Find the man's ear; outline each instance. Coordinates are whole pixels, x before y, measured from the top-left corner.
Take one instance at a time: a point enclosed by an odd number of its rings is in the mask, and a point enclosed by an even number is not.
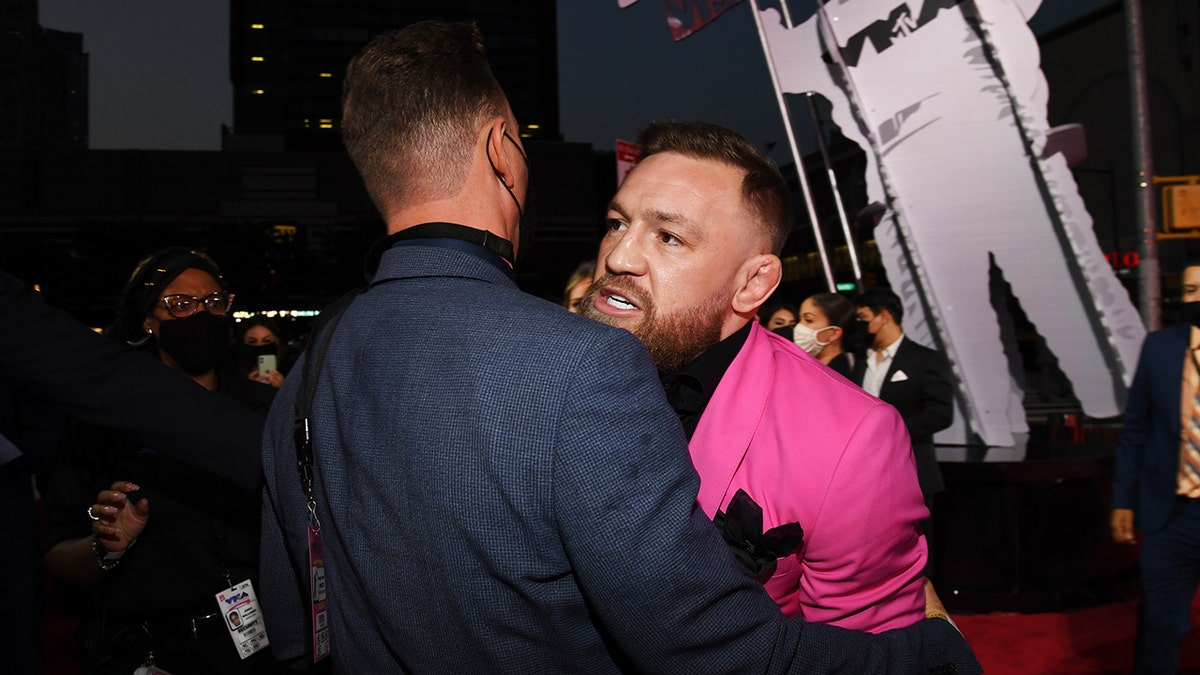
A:
[[[747,260],[739,271],[738,279],[739,283],[732,300],[732,309],[739,314],[753,315],[777,288],[781,281],[782,271],[781,261],[777,256],[770,254],[758,254]]]
[[[516,176],[513,165],[505,151],[506,135],[508,122],[502,117],[497,117],[482,130],[486,140],[486,151],[491,165],[494,171],[506,187],[513,188],[516,181]]]

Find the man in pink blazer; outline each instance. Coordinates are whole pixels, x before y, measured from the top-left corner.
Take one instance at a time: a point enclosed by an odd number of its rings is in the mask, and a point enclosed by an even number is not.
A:
[[[586,315],[633,332],[646,345],[660,370],[668,398],[689,434],[692,458],[701,478],[698,505],[717,523],[745,571],[761,581],[786,615],[874,632],[907,626],[924,617],[923,569],[928,555],[918,524],[926,515],[906,428],[895,409],[862,391],[780,336],[767,332],[754,316],[782,279],[779,253],[792,225],[788,189],[776,166],[743,138],[726,129],[703,123],[661,123],[642,131],[643,158],[609,204],[607,233],[601,243],[595,282],[580,305]]]

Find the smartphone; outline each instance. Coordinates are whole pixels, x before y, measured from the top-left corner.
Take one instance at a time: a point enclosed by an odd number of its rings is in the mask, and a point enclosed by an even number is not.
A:
[[[277,369],[277,356],[272,354],[260,355],[257,357],[258,361],[258,367],[259,375],[264,377]]]

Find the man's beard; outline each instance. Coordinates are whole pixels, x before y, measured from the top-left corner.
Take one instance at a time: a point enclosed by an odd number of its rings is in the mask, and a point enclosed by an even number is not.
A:
[[[652,300],[640,291],[625,277],[608,273],[596,279],[580,303],[581,314],[608,325],[629,330],[647,348],[660,374],[674,373],[720,341],[724,312],[727,302],[724,298],[712,296],[699,306],[660,316]],[[600,291],[606,286],[619,290],[621,294],[638,306],[643,312],[642,318],[636,325],[630,326],[595,309],[595,302],[600,296]]]

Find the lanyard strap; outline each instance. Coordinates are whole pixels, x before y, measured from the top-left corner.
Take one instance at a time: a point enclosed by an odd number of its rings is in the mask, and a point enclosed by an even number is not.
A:
[[[315,520],[315,501],[312,494],[313,478],[313,448],[310,416],[317,389],[318,377],[334,332],[346,309],[364,290],[354,289],[341,297],[320,314],[314,326],[312,334],[316,349],[310,349],[305,362],[295,403],[294,437],[297,466],[302,490],[309,503],[310,518]],[[327,324],[329,328],[326,335],[321,334]]]

